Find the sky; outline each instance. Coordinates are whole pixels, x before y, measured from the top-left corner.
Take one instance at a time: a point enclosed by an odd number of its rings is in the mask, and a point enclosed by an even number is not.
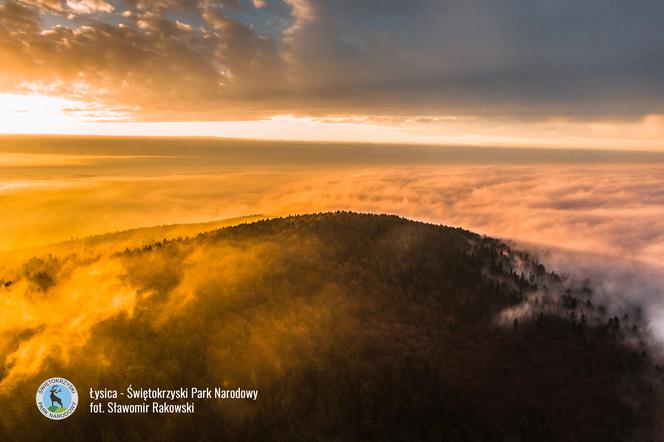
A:
[[[0,0],[0,133],[62,133],[75,134],[213,136],[243,138],[523,146],[576,147],[664,150],[664,3],[656,0],[575,1],[485,0],[362,0],[154,0]]]

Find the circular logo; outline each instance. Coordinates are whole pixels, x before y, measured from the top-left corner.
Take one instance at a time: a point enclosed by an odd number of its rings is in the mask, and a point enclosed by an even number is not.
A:
[[[76,388],[71,382],[66,379],[58,377],[54,377],[43,382],[38,389],[36,395],[36,403],[39,410],[46,417],[53,420],[61,420],[70,416],[75,410],[78,404],[78,394]]]

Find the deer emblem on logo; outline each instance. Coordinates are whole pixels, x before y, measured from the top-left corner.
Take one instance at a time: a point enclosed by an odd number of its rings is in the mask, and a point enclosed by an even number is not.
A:
[[[78,404],[78,393],[75,386],[69,380],[59,377],[53,377],[44,381],[39,387],[36,394],[35,399],[37,407],[40,413],[47,418],[53,420],[60,420],[65,419],[72,415],[76,409]]]
[[[61,389],[56,386],[54,386],[50,388],[50,398],[52,407],[55,403],[59,404],[61,408],[64,408],[62,401],[56,394],[61,392]]]

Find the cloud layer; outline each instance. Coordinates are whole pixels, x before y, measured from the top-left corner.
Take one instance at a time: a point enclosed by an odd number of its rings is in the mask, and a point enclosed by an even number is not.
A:
[[[581,162],[562,164],[537,163],[526,151],[505,156],[500,165],[488,150],[487,166],[471,162],[478,154],[465,158],[462,151],[443,151],[439,159],[434,151],[418,150],[417,158],[402,156],[414,153],[408,148],[390,148],[383,151],[365,151],[361,157],[332,147],[277,149],[228,148],[228,152],[202,149],[190,150],[192,156],[175,155],[155,141],[153,149],[135,150],[131,144],[116,156],[94,155],[46,155],[51,161],[28,166],[20,162],[3,168],[6,179],[0,188],[3,224],[0,250],[141,226],[204,221],[260,213],[278,215],[337,209],[393,213],[416,219],[459,226],[486,234],[586,252],[601,253],[628,260],[661,265],[664,252],[664,194],[661,189],[664,171],[661,163],[595,163],[603,154],[585,158],[580,151],[567,153]]]
[[[86,101],[97,101],[140,119],[212,120],[253,118],[278,114],[375,115],[466,115],[509,116],[524,119],[547,116],[632,118],[664,112],[664,55],[662,51],[664,4],[654,0],[603,2],[598,0],[535,3],[524,0],[503,2],[447,0],[387,1],[257,0],[66,0],[7,0],[0,2],[0,91],[38,91]]]
[[[249,144],[238,150],[229,145],[223,156],[219,145],[192,145],[186,157],[181,146],[164,146],[164,140],[143,141],[143,149],[135,147],[136,140],[109,143],[102,139],[83,143],[97,154],[80,155],[71,140],[59,140],[62,145],[33,148],[43,161],[32,165],[26,158],[12,158],[10,166],[0,167],[4,178],[0,186],[0,250],[141,226],[212,220],[255,213],[282,215],[338,209],[397,214],[414,219],[463,227],[470,230],[519,242],[519,248],[536,251],[546,266],[581,280],[591,278],[598,299],[616,311],[637,304],[643,306],[644,318],[658,340],[664,341],[664,190],[664,166],[660,160],[649,163],[599,163],[595,153],[558,153],[558,158],[576,154],[577,162],[550,164],[534,161],[525,150],[520,158],[503,150],[505,164],[483,164],[461,159],[464,150],[448,155],[449,164],[426,165],[434,159],[424,155],[407,163],[401,154],[414,154],[412,149],[391,147],[388,159],[365,151],[362,163],[343,163],[343,150],[309,149],[307,156],[295,148],[274,150],[268,146],[252,151]],[[81,333],[70,333],[71,341],[62,341],[63,348],[86,340],[91,326],[109,317],[131,313],[144,292],[123,283],[142,269],[158,269],[159,280],[179,266],[140,262],[128,272],[116,258],[98,259],[94,240],[72,243],[49,251],[70,250],[76,243],[82,252],[65,271],[68,281],[49,290],[54,297],[21,302],[35,295],[20,284],[10,286],[3,318],[22,318],[34,335],[6,361],[16,376],[37,371],[54,343],[49,337],[54,326],[43,317],[44,306],[56,298],[63,298],[64,313],[73,304],[85,311],[71,325]],[[33,252],[8,252],[0,253],[0,277],[13,278],[5,267]],[[16,330],[5,326],[0,350],[11,348]],[[122,250],[135,234],[114,237],[111,251]],[[185,303],[194,284],[188,279],[177,293]],[[163,228],[154,238],[169,237]],[[27,269],[39,283],[38,272]],[[201,273],[211,275],[204,267],[201,259]],[[228,274],[239,274],[241,270],[231,269]],[[113,156],[103,148],[117,151]]]
[[[394,213],[416,219],[459,226],[490,235],[593,253],[602,253],[628,260],[634,260],[661,265],[664,252],[664,194],[660,189],[664,171],[661,166],[632,165],[610,166],[591,165],[525,166],[495,166],[429,167],[389,169],[366,169],[297,182],[279,192],[281,198],[269,197],[279,211],[346,209]]]

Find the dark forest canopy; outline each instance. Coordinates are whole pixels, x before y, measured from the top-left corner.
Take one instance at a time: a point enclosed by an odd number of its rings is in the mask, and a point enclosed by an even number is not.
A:
[[[572,284],[545,269],[535,259],[500,242],[464,230],[418,223],[395,217],[340,212],[282,218],[231,227],[184,239],[158,242],[106,256],[63,256],[28,260],[6,290],[28,284],[44,297],[73,277],[73,268],[109,261],[119,267],[123,283],[138,293],[131,311],[110,316],[95,324],[84,344],[68,350],[66,358],[53,353],[39,373],[23,376],[1,395],[0,434],[4,440],[46,440],[162,441],[263,440],[599,441],[654,440],[661,393],[659,368],[648,354],[636,311],[612,317],[594,300],[591,284]],[[90,416],[87,393],[90,387],[125,389],[130,383],[136,387],[227,386],[259,389],[258,401],[200,401],[194,415]],[[52,374],[68,377],[81,391],[81,404],[73,417],[56,424],[40,416],[33,402],[35,387]],[[11,348],[1,349],[4,357],[37,331],[23,331]],[[13,368],[9,363],[0,373],[5,380]]]

